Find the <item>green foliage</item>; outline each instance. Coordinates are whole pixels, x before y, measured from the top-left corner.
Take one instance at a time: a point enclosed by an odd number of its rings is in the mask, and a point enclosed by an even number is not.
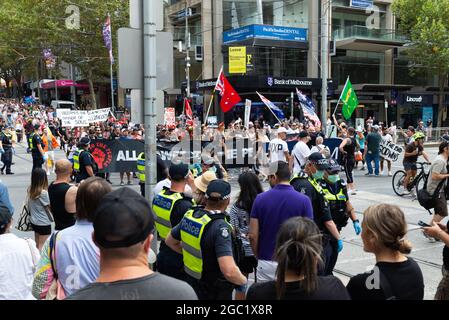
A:
[[[399,29],[409,35],[412,44],[406,54],[417,64],[422,66],[421,70],[425,70],[439,77],[440,100],[439,98],[440,115],[437,123],[441,124],[441,117],[444,104],[444,97],[443,93],[449,72],[449,0],[395,0],[393,3],[393,10],[398,19]]]
[[[74,64],[81,72],[85,78],[91,81],[105,81],[109,75],[109,58],[108,51],[105,47],[102,34],[102,27],[109,12],[111,16],[114,54],[116,58],[117,41],[116,36],[117,29],[128,25],[128,16],[129,12],[128,1],[116,0],[3,0],[0,9],[0,21],[2,21],[2,28],[0,28],[0,76],[4,76],[13,69],[29,75],[35,76],[38,62],[42,60],[42,49],[50,48],[57,59],[56,75],[62,61]],[[80,29],[68,29],[66,23],[71,14],[66,8],[71,5],[79,7],[80,17]]]

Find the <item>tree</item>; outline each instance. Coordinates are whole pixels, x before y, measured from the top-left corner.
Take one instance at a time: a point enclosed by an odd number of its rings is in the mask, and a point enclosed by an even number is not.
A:
[[[34,75],[38,80],[42,75],[39,67],[42,63],[42,51],[49,48],[57,58],[57,66],[53,73],[58,73],[58,68],[63,61],[74,65],[82,74],[89,84],[94,108],[96,108],[96,102],[94,88],[94,81],[104,81],[109,78],[109,55],[103,40],[102,29],[108,13],[111,14],[113,45],[115,52],[117,48],[117,40],[115,36],[117,29],[127,25],[129,10],[128,1],[116,0],[20,0],[2,0],[2,6],[0,10],[0,20],[2,24],[0,31],[0,43],[5,43],[4,52],[0,51],[0,71],[9,68],[9,64],[2,62],[2,56],[7,60],[19,61],[22,56],[21,71]],[[80,15],[80,23],[79,28],[74,28],[67,23],[72,15],[70,8],[76,7]],[[16,51],[20,53],[18,58]]]
[[[438,76],[439,97],[438,102],[439,107],[438,112],[438,119],[437,126],[441,128],[443,112],[446,107],[445,102],[444,88],[447,86],[449,70],[449,0],[395,0],[393,3],[393,10],[397,17],[399,28],[409,36],[412,43],[406,54],[417,64],[422,66],[424,70],[432,72],[432,74]],[[418,70],[412,70],[413,73]]]

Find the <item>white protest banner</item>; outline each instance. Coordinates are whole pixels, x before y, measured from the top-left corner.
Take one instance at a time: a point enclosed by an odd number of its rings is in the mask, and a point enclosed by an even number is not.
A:
[[[167,108],[165,108],[164,119],[164,124],[169,127],[175,127],[176,125],[176,121],[175,108],[169,107]]]
[[[107,121],[110,112],[110,108],[103,108],[105,109],[101,109],[88,111],[88,122],[91,123],[102,122]]]
[[[380,145],[380,156],[385,159],[388,160],[395,162],[398,160],[399,156],[403,151],[402,147],[397,145],[392,142],[382,141]]]
[[[253,101],[246,99],[245,105],[245,109],[244,124],[246,129],[249,129],[249,124],[250,120],[251,108],[252,102]]]
[[[89,112],[85,111],[68,110],[60,113],[60,118],[62,122],[62,126],[65,127],[89,127],[89,122],[88,113]]]

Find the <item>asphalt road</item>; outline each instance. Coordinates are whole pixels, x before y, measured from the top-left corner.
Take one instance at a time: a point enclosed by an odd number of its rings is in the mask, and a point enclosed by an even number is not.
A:
[[[409,230],[408,237],[414,246],[410,256],[416,260],[420,266],[424,275],[425,285],[425,299],[433,299],[438,284],[441,279],[442,255],[443,243],[430,243],[422,234],[417,224],[420,219],[426,222],[430,219],[429,213],[419,206],[418,202],[409,196],[403,197],[396,196],[392,190],[391,177],[386,176],[376,177],[365,177],[366,171],[355,170],[355,178],[357,195],[351,196],[351,200],[361,221],[363,217],[363,211],[371,205],[382,203],[389,203],[399,205],[405,213]],[[344,248],[338,259],[335,272],[344,282],[348,281],[350,276],[364,272],[375,264],[374,255],[364,252],[360,236],[356,236],[350,223],[342,232],[344,241]],[[16,155],[14,159],[13,176],[1,176],[1,180],[6,184],[9,190],[11,200],[15,208],[15,218],[16,222],[21,211],[27,188],[30,183],[30,173],[32,165],[31,155],[27,154],[25,147],[19,145],[16,149]],[[232,170],[230,173],[234,199],[238,192],[237,177],[241,170]],[[431,159],[435,158],[438,148],[425,148]],[[393,163],[393,173],[397,170],[402,169],[402,158],[397,163]],[[13,232],[23,237],[33,237],[33,233],[23,233],[14,229]],[[112,178],[115,187],[119,187],[119,174],[115,173]],[[64,154],[58,150],[57,159],[63,158]],[[138,191],[137,179],[135,179],[133,188]],[[264,187],[267,191],[269,186],[264,182]],[[48,180],[54,181],[54,174]]]

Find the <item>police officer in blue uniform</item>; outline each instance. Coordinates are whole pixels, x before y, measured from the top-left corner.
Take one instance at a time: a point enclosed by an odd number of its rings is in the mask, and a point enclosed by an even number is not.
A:
[[[355,210],[349,200],[346,182],[340,178],[339,173],[342,167],[333,159],[329,159],[329,167],[325,172],[324,179],[320,181],[320,184],[324,193],[325,198],[329,204],[330,211],[334,222],[339,232],[347,225],[349,218],[352,220],[354,229],[357,236],[361,233],[361,227],[356,215]],[[334,268],[338,258],[338,244],[335,239],[331,238],[330,243],[333,249],[330,258],[330,260],[327,265],[327,272],[330,274]]]
[[[206,192],[207,203],[205,207],[196,207],[186,213],[180,224],[173,228],[165,243],[176,251],[183,254],[184,267],[188,277],[188,281],[195,290],[200,300],[232,300],[232,295],[234,288],[240,292],[245,292],[247,287],[247,280],[238,267],[234,257],[235,235],[229,221],[229,217],[225,211],[230,202],[231,194],[231,187],[229,183],[223,180],[214,180],[209,185]]]
[[[194,204],[193,199],[185,195],[184,192],[186,185],[191,178],[188,164],[181,163],[179,164],[172,164],[169,169],[169,178],[171,182],[171,187],[163,189],[159,194],[154,197],[152,208],[156,216],[156,228],[161,242],[156,265],[157,271],[163,274],[185,281],[187,276],[184,271],[183,256],[166,245],[165,241],[172,228],[180,223],[186,212],[191,209]]]

